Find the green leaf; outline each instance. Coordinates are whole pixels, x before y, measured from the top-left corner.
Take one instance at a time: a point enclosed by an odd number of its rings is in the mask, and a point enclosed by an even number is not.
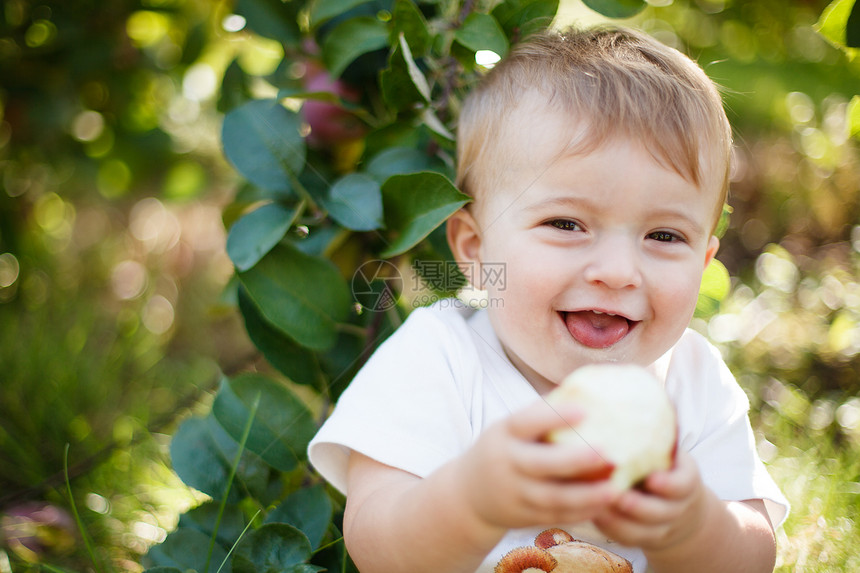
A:
[[[327,391],[333,404],[349,384],[360,366],[362,355],[368,351],[364,337],[354,332],[341,332],[335,345],[320,357],[320,365],[327,376]],[[386,312],[383,322],[378,331],[379,335],[374,342],[378,343],[388,331],[386,327],[390,319]]]
[[[336,181],[332,186],[329,193],[324,201],[324,206],[335,221],[342,226],[357,231],[367,231],[381,228],[384,224],[382,219],[383,210],[380,185],[377,181],[368,175],[356,173],[350,173]]]
[[[432,157],[417,149],[408,147],[390,147],[375,155],[367,164],[366,171],[378,180],[383,181],[396,174],[403,174],[424,171],[441,171],[446,167],[438,158]]]
[[[455,137],[435,114],[434,110],[428,107],[424,109],[421,116],[422,122],[429,129],[433,132],[450,141],[454,141]]]
[[[413,0],[395,0],[392,12],[392,35],[389,41],[394,44],[400,34],[404,36],[413,54],[420,57],[426,55],[431,45],[431,35],[425,17]]]
[[[331,76],[335,78],[340,76],[346,68],[350,64],[360,55],[375,51],[388,45],[388,28],[384,23],[371,16],[359,16],[342,22],[335,27],[324,40],[322,48],[323,61]]]
[[[210,428],[205,418],[193,417],[183,421],[174,435],[170,445],[170,452],[173,469],[185,484],[215,498],[220,498],[224,491],[229,473],[229,464],[222,456],[211,433]]]
[[[269,362],[292,381],[296,383],[318,387],[320,381],[317,360],[313,352],[301,346],[285,334],[267,323],[262,317],[244,288],[238,288],[238,305],[244,321],[246,330],[251,340]]]
[[[494,17],[488,14],[473,12],[465,20],[462,27],[455,32],[454,39],[463,46],[474,52],[481,50],[490,50],[503,57],[508,53],[509,44],[504,32]]]
[[[183,570],[176,567],[162,566],[158,566],[146,569],[145,569],[143,573],[185,573]]]
[[[211,501],[202,504],[180,515],[178,527],[198,530],[211,537],[221,504]],[[241,534],[245,526],[243,513],[239,505],[227,504],[219,525],[217,538],[219,542],[226,546],[230,546]]]
[[[728,295],[731,286],[729,273],[725,266],[717,259],[712,259],[710,263],[703,273],[700,289],[700,293],[704,294],[716,300],[721,301]]]
[[[225,71],[222,82],[217,107],[218,111],[225,113],[234,108],[252,99],[250,81],[247,75],[238,63],[238,59],[234,59],[230,64]]]
[[[292,245],[283,242],[272,250],[252,268],[239,274],[239,278],[264,319],[303,346],[317,350],[324,350],[335,342],[337,323],[348,316],[351,306],[351,297],[346,283],[335,266],[328,260],[304,254]]]
[[[314,549],[319,546],[331,522],[333,509],[330,499],[322,485],[316,485],[311,487],[300,489],[293,493],[267,516],[266,523],[285,523],[293,526],[304,532]]]
[[[177,568],[183,571],[194,570],[203,573],[214,573],[227,556],[226,550],[216,544],[213,549],[209,572],[205,571],[210,541],[209,536],[195,529],[179,528],[168,535],[164,542],[151,548],[146,556],[156,566],[171,568]]]
[[[306,254],[313,256],[325,256],[331,246],[341,237],[345,231],[338,226],[333,224],[326,226],[322,226],[315,228],[311,231],[310,235],[298,241],[292,243],[293,246]]]
[[[425,77],[415,62],[412,55],[409,45],[406,40],[404,35],[401,33],[398,38],[398,41],[402,56],[404,62],[410,79],[424,101],[430,101],[431,94],[429,85]]]
[[[647,5],[646,0],[583,0],[584,4],[593,10],[601,14],[610,18],[629,18],[641,12]]]
[[[318,156],[314,156],[306,163],[306,168],[299,177],[299,182],[304,189],[310,196],[312,200],[318,203],[322,202],[330,189],[331,183],[338,175],[334,168],[330,163],[330,158],[325,159]]]
[[[386,47],[388,43],[388,30],[386,24],[373,17],[367,16],[361,16],[346,20],[337,25],[325,38],[322,48],[323,60],[332,77],[339,77],[349,64],[361,55],[370,52]]]
[[[385,259],[405,252],[418,243],[452,214],[472,199],[468,196],[462,193],[445,177],[437,173],[429,172],[391,176],[383,185],[382,189],[386,223],[387,228],[396,232],[396,237],[382,254]]]
[[[171,442],[171,458],[174,470],[184,483],[217,499],[221,499],[226,488],[231,465],[238,450],[238,445],[235,439],[226,433],[212,415],[203,418],[195,417],[187,420],[182,424]],[[257,494],[265,490],[269,474],[268,466],[254,454],[246,451],[242,456],[234,478],[241,487],[232,487],[228,496],[229,502],[236,503],[240,502],[242,490]]]
[[[492,14],[501,26],[512,44],[534,33],[547,28],[555,17],[559,4],[558,0],[506,0],[493,9]]]
[[[368,2],[370,0],[314,0],[310,9],[310,22],[311,28],[315,29],[321,24],[335,17],[345,13],[355,7]]]
[[[310,557],[312,553],[312,548],[306,536],[299,530],[289,525],[280,523],[271,523],[262,526],[248,534],[237,546],[234,552],[232,567],[233,573],[286,573],[295,571],[294,566],[299,565]]]
[[[396,110],[404,110],[417,103],[424,104],[430,100],[430,89],[426,79],[413,60],[407,43],[401,34],[395,48],[390,55],[388,67],[380,73],[380,81],[384,99],[389,106]]]
[[[723,237],[728,229],[730,222],[730,218],[733,208],[728,203],[724,203],[720,216],[713,234],[719,238]]]
[[[262,375],[246,373],[224,381],[213,403],[212,412],[218,422],[234,440],[240,440],[251,411],[250,406],[259,398],[258,410],[246,442],[246,448],[274,468],[281,471],[290,471],[304,458],[305,450],[316,429],[312,416],[301,400],[284,386]]]
[[[703,273],[695,312],[696,316],[705,317],[710,316],[719,310],[720,303],[728,296],[731,288],[731,284],[729,272],[723,264],[716,259],[712,260]]]
[[[252,267],[283,238],[295,217],[296,213],[276,203],[264,205],[241,217],[230,229],[226,243],[226,250],[231,260],[239,271],[245,271]]]
[[[246,447],[241,453],[228,496],[228,500],[238,503],[243,497],[250,496],[256,498],[264,497],[270,476],[270,465]],[[205,419],[215,443],[228,468],[232,466],[239,452],[241,435],[237,438],[230,435],[211,412]],[[223,490],[215,498],[223,499]],[[250,414],[245,419],[246,424]]]
[[[858,32],[857,28],[860,24],[857,20],[859,16],[854,14],[858,9],[856,0],[834,0],[824,10],[815,26],[816,30],[833,45],[850,53],[853,51],[848,41],[848,35],[851,34],[852,41],[856,42]]]
[[[860,138],[860,96],[854,95],[848,105],[847,114],[847,122],[850,135],[856,138]]]
[[[300,41],[301,35],[297,18],[300,2],[284,2],[280,0],[238,0],[234,11],[246,18],[248,28],[260,35],[277,40],[285,44],[294,44]]]
[[[233,109],[225,116],[222,128],[222,140],[225,155],[242,176],[255,185],[273,191],[282,191],[290,188],[290,180],[301,172],[305,164],[306,148],[300,132],[301,122],[297,114],[283,107],[275,100],[253,100]]]

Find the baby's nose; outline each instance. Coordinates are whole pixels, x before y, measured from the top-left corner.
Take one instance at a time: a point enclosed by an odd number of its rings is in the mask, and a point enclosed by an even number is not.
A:
[[[639,287],[642,283],[640,254],[635,244],[627,238],[609,236],[600,239],[594,244],[589,261],[585,268],[584,277],[588,282],[601,283],[609,288],[618,289]]]

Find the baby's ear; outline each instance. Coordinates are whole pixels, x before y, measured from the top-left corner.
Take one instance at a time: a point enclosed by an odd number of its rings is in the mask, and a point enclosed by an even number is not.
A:
[[[706,250],[706,255],[703,269],[708,266],[713,259],[717,252],[719,248],[720,243],[719,239],[715,236],[711,236]]]
[[[473,264],[480,263],[481,235],[480,230],[472,214],[466,208],[462,208],[449,217],[447,224],[447,241],[458,263],[468,263]]]

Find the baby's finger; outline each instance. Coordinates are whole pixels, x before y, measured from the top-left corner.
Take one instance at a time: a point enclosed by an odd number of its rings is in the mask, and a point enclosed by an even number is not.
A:
[[[507,420],[508,431],[516,438],[527,441],[542,441],[552,430],[575,427],[584,415],[581,409],[567,405],[563,406],[551,405],[543,400],[539,400],[512,415]]]
[[[677,517],[682,509],[678,504],[659,497],[642,493],[635,490],[631,490],[624,493],[618,498],[613,506],[618,515],[644,525],[653,525],[666,522]]]
[[[601,513],[593,519],[594,525],[608,537],[626,545],[645,547],[650,546],[667,536],[669,531],[669,525],[665,523],[650,523],[642,522],[631,519],[626,515],[614,509],[610,509]]]
[[[687,496],[695,488],[699,478],[698,468],[694,460],[687,452],[679,451],[673,467],[666,471],[656,472],[645,480],[644,489],[654,495],[668,499],[680,499]]]
[[[541,523],[571,523],[593,518],[606,511],[617,495],[609,482],[569,484],[571,483],[533,481],[521,492],[523,501],[542,517]]]
[[[568,481],[597,481],[607,479],[611,474],[613,466],[591,448],[530,442],[517,442],[513,448],[512,457],[518,471],[525,475],[541,479],[548,479]]]

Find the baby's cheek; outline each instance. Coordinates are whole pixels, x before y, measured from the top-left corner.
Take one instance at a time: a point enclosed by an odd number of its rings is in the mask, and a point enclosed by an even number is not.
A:
[[[532,362],[540,357],[540,348],[545,346],[551,331],[550,312],[533,303],[541,296],[531,288],[509,283],[507,288],[494,294],[490,292],[489,312],[497,334],[504,344],[524,360]]]
[[[675,288],[664,288],[653,298],[654,302],[652,307],[657,315],[656,323],[659,327],[659,335],[665,340],[677,340],[688,326],[693,315],[698,297],[699,283],[690,283],[685,285],[675,285]]]

